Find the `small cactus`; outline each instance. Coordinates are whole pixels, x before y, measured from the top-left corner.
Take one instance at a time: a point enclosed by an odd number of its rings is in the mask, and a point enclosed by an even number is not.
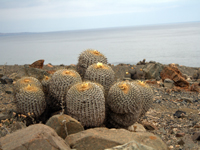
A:
[[[94,83],[90,82],[85,82],[81,83],[78,83],[72,86],[69,90],[66,97],[67,110],[67,114],[81,122],[81,124],[85,127],[94,127],[99,126],[104,123],[103,122],[105,118],[105,100],[104,95],[102,90],[99,86]]]
[[[91,65],[98,62],[103,62],[101,63],[107,64],[107,58],[102,54],[98,51],[96,50],[90,49],[88,49],[84,51],[80,54],[78,61],[77,68],[78,73],[81,75],[82,79],[83,78],[85,74],[86,69]]]
[[[115,74],[111,67],[106,64],[105,64],[98,62],[98,63],[91,65],[87,68],[84,78],[88,80],[100,83],[104,88],[106,93],[107,93],[113,83],[115,78]]]
[[[41,88],[34,86],[36,85],[31,85],[29,84],[28,86],[21,88],[19,92],[15,94],[17,95],[15,97],[16,105],[18,113],[21,113],[28,116],[28,114],[32,114],[33,113],[35,117],[39,117],[44,111],[46,107],[46,103],[44,94]]]
[[[55,72],[52,76],[49,82],[49,94],[48,103],[53,110],[57,110],[61,109],[61,105],[64,105],[65,107],[65,98],[68,91],[71,86],[77,83],[82,81],[82,80],[79,74],[75,71],[73,70],[63,69]]]

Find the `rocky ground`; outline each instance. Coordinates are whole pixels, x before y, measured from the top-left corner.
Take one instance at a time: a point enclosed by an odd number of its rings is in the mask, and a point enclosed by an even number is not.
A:
[[[164,82],[159,75],[155,76],[151,79],[144,78],[147,73],[139,80],[145,80],[150,85],[154,92],[155,97],[151,108],[144,117],[140,119],[139,123],[143,125],[147,130],[149,132],[153,133],[161,138],[167,145],[171,149],[183,150],[192,149],[196,150],[200,149],[200,93],[197,91],[189,89],[181,88],[179,86],[175,86],[170,88],[164,86]],[[24,125],[18,125],[15,127],[9,128],[14,120],[13,113],[16,110],[15,105],[13,102],[13,83],[4,84],[2,80],[0,83],[0,120],[3,120],[1,126],[0,136],[3,136],[20,128]],[[66,66],[62,65],[58,66],[52,66],[49,64],[43,66],[39,73],[34,73],[34,71],[24,66],[14,65],[16,66],[0,66],[3,70],[2,74],[7,76],[9,79],[13,79],[13,82],[25,75],[35,76],[38,78],[43,78],[39,76],[41,75],[52,73],[56,70],[66,68],[70,68],[75,69],[75,65]],[[131,76],[126,76],[125,72],[129,71],[130,73],[130,68],[142,68],[143,70],[148,69],[148,64],[129,65],[122,64],[112,67],[116,74],[116,80],[130,79]],[[196,82],[198,90],[200,81],[197,79],[193,79],[192,76],[196,73],[199,68],[194,68],[182,66],[177,65],[182,74],[186,75],[187,80],[190,85]],[[154,66],[153,70],[157,70],[161,69],[166,65],[158,64],[156,68],[154,62]],[[4,122],[7,119],[9,119],[9,123]],[[23,117],[20,118],[23,120]]]

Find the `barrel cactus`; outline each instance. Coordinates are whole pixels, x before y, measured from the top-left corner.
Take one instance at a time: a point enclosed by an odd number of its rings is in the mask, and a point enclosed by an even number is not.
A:
[[[43,89],[44,92],[47,96],[49,89],[49,82],[51,77],[47,76],[44,76],[44,77],[41,82]]]
[[[105,117],[105,100],[104,95],[102,90],[97,84],[90,82],[81,82],[83,83],[78,83],[72,86],[69,90],[66,97],[67,110],[67,114],[81,122],[81,124],[85,127],[94,127],[99,126],[102,124],[103,124]]]
[[[72,85],[82,81],[82,80],[79,74],[75,71],[73,70],[63,69],[55,72],[52,76],[49,82],[49,92],[48,104],[53,110],[57,110],[61,109],[61,104],[65,106],[65,99],[67,92]]]
[[[127,127],[131,125],[137,121],[138,120],[142,110],[142,102],[143,100],[140,94],[140,89],[135,85],[128,81],[122,81],[116,83],[110,88],[107,99],[106,100],[106,104],[108,108],[109,117],[107,118],[110,118],[118,124],[122,126],[123,127]]]
[[[77,68],[78,73],[81,75],[82,79],[83,78],[85,74],[86,69],[91,65],[98,62],[103,62],[101,63],[107,64],[107,58],[102,54],[98,51],[96,50],[90,49],[88,49],[84,51],[80,54],[78,61]]]
[[[44,111],[46,107],[46,103],[44,94],[41,88],[38,87],[34,85],[30,85],[30,84],[25,87],[21,88],[19,92],[16,93],[15,100],[18,114],[19,113],[21,113],[25,115],[31,114],[33,113],[35,117],[39,117]]]
[[[139,89],[140,87],[141,95],[143,100],[142,103],[143,101],[142,107],[142,111],[140,117],[144,116],[145,114],[149,109],[150,108],[151,108],[153,101],[154,94],[153,91],[149,85],[144,82],[140,81],[135,81],[137,82],[132,82],[132,84],[138,85]]]
[[[22,77],[21,79],[17,80],[15,84],[14,85],[14,94],[17,94],[20,90],[21,88],[26,87],[29,85],[34,85],[42,89],[42,85],[39,80],[33,77]]]
[[[115,74],[111,67],[106,64],[104,64],[99,62],[89,66],[86,71],[85,74],[84,78],[88,80],[100,83],[104,88],[106,93],[107,93],[113,83],[115,78]]]

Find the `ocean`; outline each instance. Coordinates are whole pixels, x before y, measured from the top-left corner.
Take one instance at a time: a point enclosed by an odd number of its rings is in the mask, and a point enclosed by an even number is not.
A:
[[[200,67],[200,21],[195,23],[185,23],[162,25],[141,26],[129,27],[113,28],[66,31],[55,32],[35,33],[26,33],[4,34],[0,34],[0,65],[6,64],[11,65],[17,64],[19,65],[30,64],[37,60],[41,59],[45,60],[45,64],[49,63],[56,65],[65,64],[63,65],[77,64],[80,53],[87,49],[95,49],[99,51],[107,57],[108,63],[115,64],[123,63],[130,64],[135,64],[144,59],[147,61],[155,61],[164,64],[176,63],[176,64],[194,67]]]

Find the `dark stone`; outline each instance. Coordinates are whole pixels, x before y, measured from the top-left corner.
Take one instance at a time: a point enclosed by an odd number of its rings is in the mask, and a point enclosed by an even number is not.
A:
[[[197,132],[196,131],[192,137],[192,140],[195,141],[196,140],[200,141],[200,131]]]
[[[178,110],[178,112],[177,110],[173,116],[175,116],[173,117],[181,118],[183,113],[185,116],[186,114],[186,112]]]
[[[1,83],[4,84],[12,84],[13,83],[13,79],[10,78],[4,75],[2,78],[0,78]]]

